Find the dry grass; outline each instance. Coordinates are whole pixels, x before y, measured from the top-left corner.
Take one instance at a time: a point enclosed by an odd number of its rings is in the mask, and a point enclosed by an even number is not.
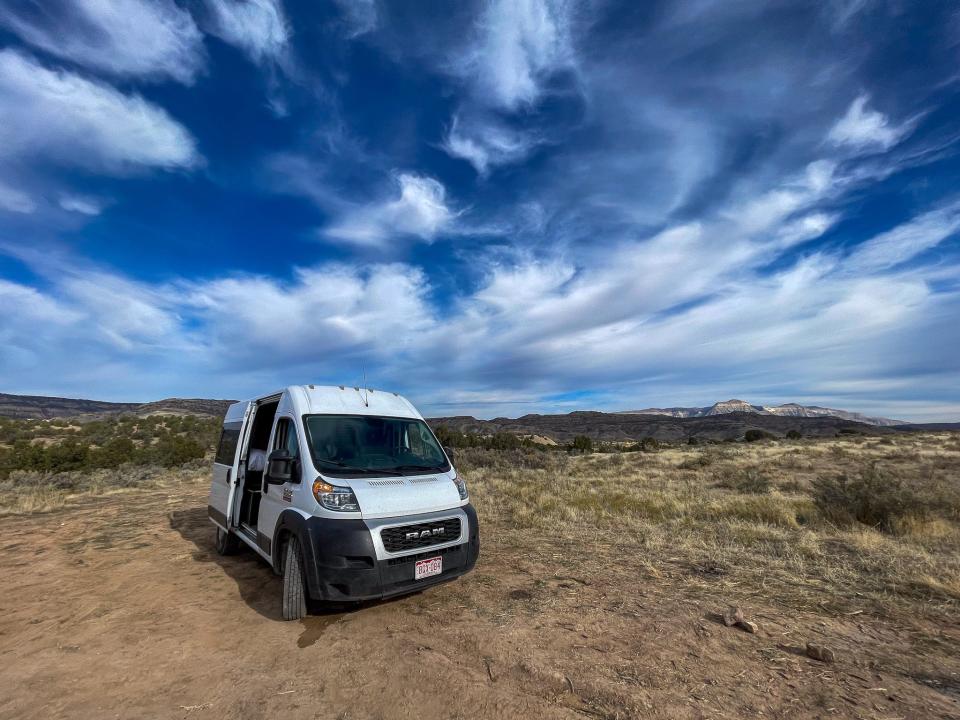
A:
[[[536,533],[561,539],[583,538],[588,552],[590,543],[620,545],[643,563],[685,563],[690,567],[712,567],[730,583],[761,588],[800,608],[826,603],[839,607],[864,607],[880,612],[898,607],[925,614],[954,613],[960,608],[960,439],[951,433],[882,437],[671,448],[655,453],[598,454],[575,456],[552,452],[461,451],[459,462],[485,526]],[[893,515],[885,527],[865,525],[816,501],[818,479],[871,472],[903,485],[897,498],[909,498],[902,515]]]
[[[13,471],[6,480],[0,481],[0,515],[25,514],[50,511],[64,507],[81,498],[136,491],[147,488],[166,487],[183,484],[209,483],[209,463],[205,461],[195,461],[173,469],[155,466],[128,465],[113,469],[101,469],[83,472],[77,471],[48,474],[31,471]]]
[[[824,606],[882,612],[903,609],[918,614],[956,613],[960,607],[960,436],[951,433],[831,439],[831,440],[668,447],[652,453],[570,455],[559,451],[462,449],[458,453],[458,467],[466,477],[486,532],[496,531],[499,543],[514,538],[528,545],[539,537],[608,557],[626,554],[653,579],[670,566],[691,568],[691,589],[696,590],[697,569],[710,568],[708,580],[735,586],[742,592],[773,595],[796,607]],[[17,471],[0,484],[0,515],[54,510],[84,497],[178,484],[205,485],[209,479],[209,462],[197,461],[173,470],[156,467],[134,467],[47,475]],[[814,495],[818,479],[860,473],[871,467],[901,482],[922,511],[895,516],[885,528],[870,526],[819,506]]]

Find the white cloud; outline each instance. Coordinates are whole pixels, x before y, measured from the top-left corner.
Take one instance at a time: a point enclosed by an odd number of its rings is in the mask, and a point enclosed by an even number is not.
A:
[[[291,282],[260,276],[230,278],[185,286],[185,304],[198,310],[216,347],[229,354],[240,354],[261,363],[310,361],[318,358],[318,352],[330,359],[359,351],[397,356],[435,321],[426,299],[428,285],[421,270],[402,264],[377,264],[364,269],[350,265],[328,264],[321,266],[297,269]]]
[[[42,11],[13,3],[0,10],[0,23],[10,28],[27,42],[49,53],[91,68],[118,76],[133,76],[151,79],[169,78],[190,84],[203,67],[205,56],[201,34],[189,13],[171,0],[73,0],[69,2],[45,0]]]
[[[429,300],[434,289],[423,270],[406,264],[329,264],[295,269],[291,278],[246,275],[152,284],[80,267],[66,261],[44,273],[50,286],[43,290],[0,281],[0,302],[15,320],[0,329],[0,341],[9,350],[0,361],[0,371],[20,387],[35,385],[41,368],[47,378],[57,357],[70,358],[55,368],[66,388],[92,369],[108,362],[115,376],[98,381],[108,388],[119,371],[134,384],[159,382],[149,369],[176,370],[203,394],[238,395],[289,382],[355,382],[363,365],[377,387],[395,387],[413,396],[438,397],[437,387],[447,388],[442,396],[483,412],[505,412],[504,406],[479,407],[475,399],[516,389],[533,404],[544,394],[585,387],[616,388],[640,378],[654,378],[658,394],[701,392],[712,400],[737,386],[814,388],[832,382],[870,383],[913,372],[918,353],[946,373],[954,360],[929,342],[953,347],[960,339],[954,322],[960,296],[934,291],[929,280],[939,273],[955,277],[957,267],[887,271],[881,276],[851,275],[846,258],[817,253],[769,276],[761,270],[778,238],[718,246],[719,225],[690,224],[671,228],[648,239],[621,244],[575,262],[556,253],[544,258],[525,257],[512,263],[485,255],[474,262],[491,262],[481,284],[441,310]],[[177,377],[169,377],[166,392],[188,392]],[[814,232],[830,219],[806,216]],[[604,401],[629,405],[627,394]]]
[[[536,102],[542,91],[542,83],[556,71],[573,66],[573,54],[570,42],[571,6],[563,0],[489,0],[480,20],[476,44],[458,62],[458,71],[466,77],[477,77],[479,85],[477,89],[490,104],[512,110]]]
[[[36,204],[32,198],[26,193],[21,190],[0,182],[0,209],[15,213],[24,214],[30,214],[34,212],[36,208]]]
[[[34,288],[0,279],[0,304],[9,309],[6,320],[23,323],[24,328],[29,328],[38,321],[45,323],[67,323],[79,320],[81,316],[69,310]],[[23,338],[20,332],[7,332],[4,338],[8,343]],[[11,326],[6,326],[4,330],[11,330]]]
[[[835,163],[825,160],[818,160],[808,164],[803,173],[786,181],[780,186],[756,197],[750,198],[736,206],[726,215],[733,220],[748,234],[764,232],[776,227],[796,213],[803,211],[830,194],[835,184]]]
[[[546,298],[556,294],[573,278],[576,269],[572,266],[559,262],[545,264],[537,261],[505,267],[495,267],[489,275],[487,283],[473,296],[473,300],[497,311],[511,313],[520,308],[529,308],[534,304],[543,302]]]
[[[375,30],[378,24],[378,12],[376,0],[335,0],[343,16],[347,29],[348,37],[355,38]]]
[[[845,116],[832,127],[827,138],[836,145],[848,145],[857,148],[878,148],[884,151],[895,145],[912,129],[913,123],[908,122],[897,127],[891,126],[884,113],[866,108],[870,98],[866,95],[860,95],[851,104]]]
[[[84,373],[97,364],[114,362],[119,356],[135,356],[142,362],[149,356],[184,350],[184,342],[178,332],[178,319],[157,288],[113,275],[95,272],[88,274],[67,273],[53,280],[51,288],[43,290],[0,280],[0,302],[10,315],[0,330],[0,341],[8,351],[0,365],[5,374],[16,370],[28,373],[41,367],[48,373],[54,365],[64,374]]]
[[[530,128],[511,125],[512,120],[538,103],[547,93],[548,84],[561,72],[576,72],[577,64],[571,38],[573,14],[572,5],[566,0],[488,0],[484,5],[475,27],[475,36],[446,68],[468,85],[470,93],[453,118],[443,146],[448,154],[471,163],[480,175],[485,176],[495,167],[520,162],[538,146],[546,142],[544,134]]]
[[[502,123],[475,114],[464,119],[455,116],[443,146],[445,151],[450,155],[465,160],[471,164],[481,176],[486,176],[492,167],[518,162],[524,159],[540,142],[534,135],[514,130]]]
[[[178,343],[180,318],[176,312],[176,299],[162,289],[104,272],[68,273],[58,284],[62,299],[84,314],[90,323],[89,330],[98,334],[105,342],[119,350],[130,350],[136,348],[161,348],[171,351]]]
[[[846,262],[847,269],[858,274],[883,271],[908,261],[923,252],[934,247],[960,231],[960,203],[954,202],[944,207],[924,213],[899,226],[878,235],[858,245],[852,252]]]
[[[413,236],[429,243],[439,234],[450,228],[457,215],[447,204],[445,187],[435,179],[404,172],[396,177],[400,197],[387,198],[371,204],[350,208],[343,211],[335,222],[323,230],[324,236],[351,244],[366,246],[381,246],[392,237]]]
[[[872,0],[829,0],[822,6],[822,10],[826,13],[831,24],[836,31],[842,30],[848,26],[854,18],[855,18],[872,4]]]
[[[99,199],[86,196],[72,195],[62,195],[59,200],[59,205],[64,210],[90,216],[97,216],[103,211],[103,203]]]
[[[285,51],[290,38],[291,31],[283,10],[280,0],[205,0],[213,18],[210,32],[223,40],[240,48],[256,62],[279,59]]]
[[[813,212],[791,221],[784,223],[777,233],[778,247],[785,248],[820,237],[836,223],[839,217],[836,213]]]
[[[116,392],[134,393],[161,378],[168,383],[185,380],[200,383],[194,393],[205,395],[254,393],[266,386],[303,379],[359,380],[357,356],[373,363],[403,359],[436,322],[426,296],[430,288],[421,270],[402,264],[378,264],[362,267],[334,263],[295,270],[291,280],[252,275],[225,277],[203,282],[191,281],[151,284],[64,261],[37,270],[47,277],[47,287],[40,289],[0,279],[0,302],[9,317],[0,327],[0,340],[6,351],[0,355],[0,374],[22,387],[47,385],[53,376],[64,387],[75,387],[92,374]],[[224,371],[231,375],[230,386],[211,387],[210,382],[221,383]],[[116,385],[117,377],[125,378],[122,390]],[[98,368],[110,368],[106,375],[98,375]],[[242,366],[244,378],[232,373]],[[269,372],[269,380],[256,379]],[[88,388],[86,393],[105,394]]]
[[[136,95],[126,95],[109,86],[66,71],[51,70],[14,50],[0,50],[0,157],[43,155],[60,162],[111,171],[124,171],[137,166],[149,166],[170,169],[191,167],[200,162],[193,138],[185,128],[174,120],[161,108]]]

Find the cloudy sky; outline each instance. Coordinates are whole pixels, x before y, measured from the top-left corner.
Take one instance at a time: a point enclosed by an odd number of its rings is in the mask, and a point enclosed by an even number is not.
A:
[[[0,5],[0,378],[5,392],[144,401],[169,396],[244,397],[296,382],[367,384],[402,391],[430,414],[520,415],[528,412],[702,404],[735,396],[759,403],[802,401],[914,420],[960,420],[960,16],[954,3],[895,0],[606,2],[599,0],[495,0],[436,3],[376,0],[10,0]]]

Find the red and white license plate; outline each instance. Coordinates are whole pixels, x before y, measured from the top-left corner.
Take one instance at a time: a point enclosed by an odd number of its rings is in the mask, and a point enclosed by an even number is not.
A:
[[[415,564],[415,580],[419,580],[425,578],[441,574],[442,570],[442,556],[417,561]]]

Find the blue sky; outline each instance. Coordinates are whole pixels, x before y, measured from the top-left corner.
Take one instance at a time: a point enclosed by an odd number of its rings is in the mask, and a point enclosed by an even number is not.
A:
[[[953,3],[862,0],[763,3],[732,0],[627,3],[507,0],[455,3],[288,0],[11,0],[0,8],[0,372],[4,391],[127,400],[172,396],[243,397],[295,382],[367,383],[404,392],[430,414],[520,415],[526,412],[705,404],[735,396],[762,404],[798,401],[914,420],[960,419],[960,15]]]

